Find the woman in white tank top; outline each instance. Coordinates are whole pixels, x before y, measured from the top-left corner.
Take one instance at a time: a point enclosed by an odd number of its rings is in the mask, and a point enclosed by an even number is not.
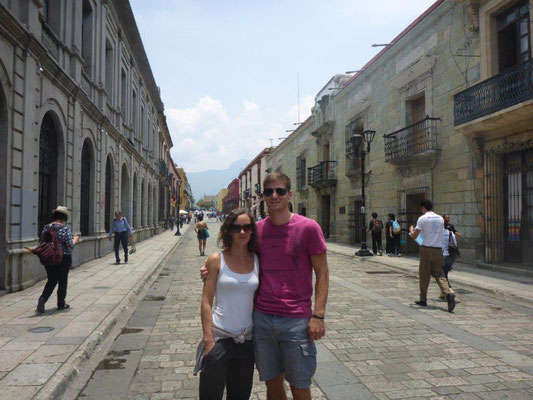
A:
[[[243,209],[232,210],[223,223],[217,240],[223,251],[209,256],[206,263],[208,274],[203,290],[201,308],[203,339],[198,348],[195,374],[200,370],[200,399],[222,399],[225,387],[228,399],[249,399],[252,389],[254,365],[254,356],[252,343],[253,333],[253,324],[252,319],[254,296],[259,283],[259,265],[257,257],[253,252],[254,248],[256,229],[253,217]],[[213,308],[213,298],[216,297],[216,304]]]

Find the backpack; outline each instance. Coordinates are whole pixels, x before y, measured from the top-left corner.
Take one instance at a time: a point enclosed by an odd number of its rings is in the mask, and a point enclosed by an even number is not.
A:
[[[392,223],[392,228],[393,234],[400,234],[401,232],[401,227],[397,220],[394,220]]]
[[[48,230],[44,236],[42,242],[35,248],[31,250],[33,254],[38,256],[42,265],[49,266],[53,266],[60,265],[62,261],[63,257],[63,250],[60,244],[59,239],[57,235],[58,229],[51,229],[51,226],[49,224]]]
[[[374,219],[373,222],[372,231],[376,233],[380,233],[382,230],[382,222],[378,219]]]

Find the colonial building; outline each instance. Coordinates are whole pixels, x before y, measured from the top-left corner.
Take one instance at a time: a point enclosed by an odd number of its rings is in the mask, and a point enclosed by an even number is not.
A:
[[[266,164],[266,158],[271,152],[273,148],[265,148],[241,171],[238,178],[239,180],[239,189],[240,207],[245,209],[253,214],[256,219],[260,216],[264,217],[266,209],[264,201],[262,197],[262,182],[266,174],[267,165]]]
[[[169,181],[166,158],[172,145],[165,118],[163,105],[128,1],[81,0],[67,1],[0,0],[0,160],[3,172],[0,176],[0,290],[20,290],[46,275],[37,258],[23,250],[23,246],[36,246],[42,226],[49,221],[51,210],[58,205],[66,205],[71,211],[71,223],[74,234],[82,234],[82,240],[73,253],[73,265],[110,253],[112,244],[106,238],[115,210],[121,209],[135,230],[136,239],[141,240],[156,234],[160,220],[166,218]]]
[[[317,219],[327,237],[335,241],[354,244],[360,242],[361,224],[368,222],[370,212],[377,212],[385,221],[387,213],[394,212],[405,230],[401,237],[406,251],[415,252],[418,248],[407,236],[407,229],[420,215],[419,201],[424,198],[433,199],[437,213],[451,215],[452,222],[463,235],[460,241],[463,262],[498,263],[516,267],[530,267],[533,260],[533,178],[533,133],[530,42],[530,1],[445,1],[439,0],[395,38],[383,50],[352,76],[335,75],[317,95],[312,114],[303,124],[275,149],[267,160],[269,170],[283,170],[295,182],[293,202],[297,211]],[[350,137],[372,130],[375,135],[365,162],[366,209],[362,210],[361,181],[361,150],[367,150],[367,143],[360,143],[356,149]]]
[[[180,181],[179,191],[180,195],[180,210],[190,210],[193,204],[192,191],[185,171],[183,168],[179,167],[177,170]]]
[[[230,183],[227,188],[227,194],[223,200],[223,212],[227,214],[234,209],[239,208],[239,179],[235,178]]]
[[[223,209],[224,204],[223,201],[225,197],[226,197],[228,193],[228,189],[227,188],[223,188],[222,190],[221,188],[217,196],[217,210],[222,211]]]

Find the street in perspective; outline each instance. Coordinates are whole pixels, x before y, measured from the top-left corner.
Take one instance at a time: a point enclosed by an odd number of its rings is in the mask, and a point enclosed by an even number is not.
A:
[[[0,400],[163,400],[167,399],[254,400],[533,400],[533,76],[531,0],[265,1],[234,2],[146,0],[0,1],[0,385]]]

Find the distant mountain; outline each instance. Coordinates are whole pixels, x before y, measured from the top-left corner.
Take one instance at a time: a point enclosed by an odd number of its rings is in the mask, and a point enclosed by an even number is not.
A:
[[[187,177],[192,190],[195,201],[197,201],[206,194],[209,195],[217,195],[221,188],[226,188],[233,179],[238,177],[239,174],[250,161],[243,159],[233,162],[226,170],[209,170],[201,172],[187,172]]]

